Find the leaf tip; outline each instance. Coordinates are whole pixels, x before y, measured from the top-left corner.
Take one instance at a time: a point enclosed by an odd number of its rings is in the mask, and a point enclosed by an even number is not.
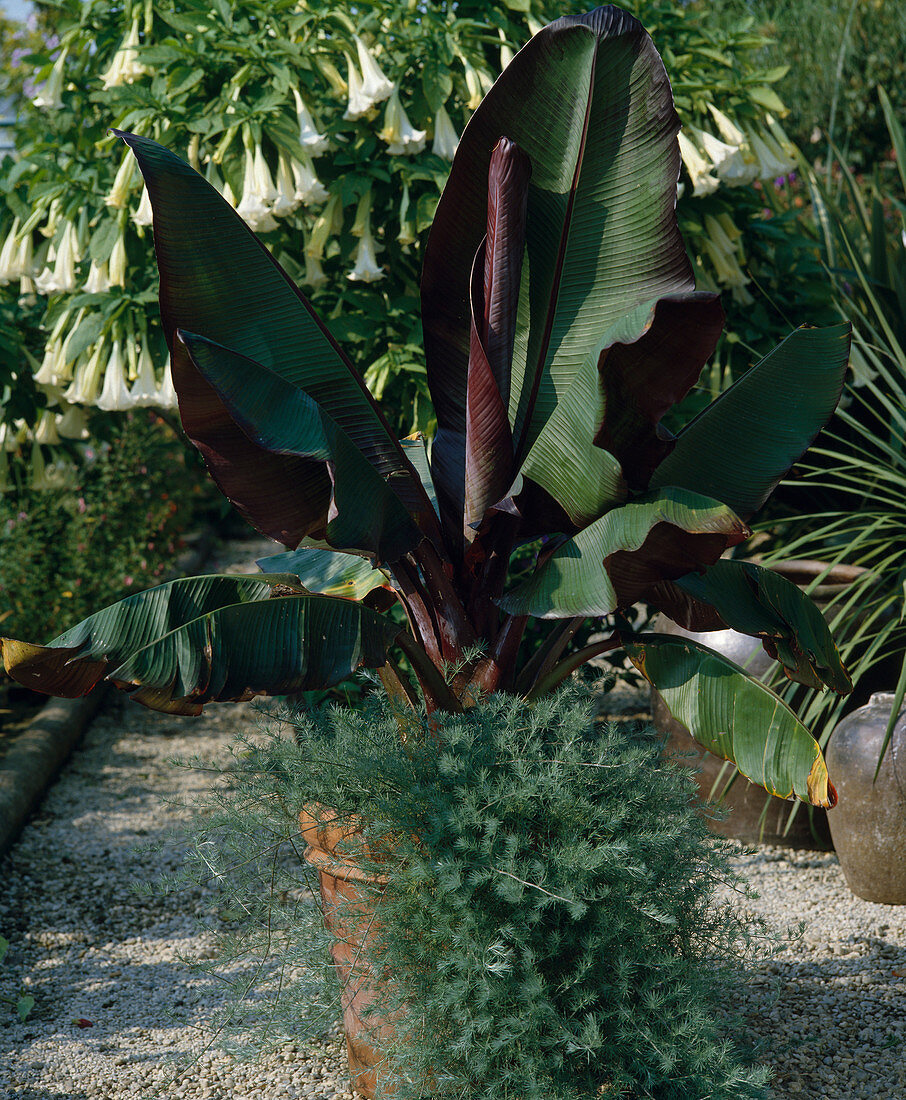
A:
[[[823,757],[819,752],[812,766],[807,779],[807,790],[809,803],[827,809],[832,808],[837,804],[838,798],[837,792],[828,775],[826,765]]]

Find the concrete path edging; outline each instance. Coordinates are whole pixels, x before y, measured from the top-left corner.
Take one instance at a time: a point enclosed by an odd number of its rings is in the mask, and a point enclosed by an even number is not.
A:
[[[10,847],[47,789],[57,776],[111,688],[104,684],[88,695],[75,699],[51,699],[23,732],[15,737],[0,763],[0,856]]]
[[[73,751],[89,723],[113,690],[112,685],[102,683],[86,696],[75,699],[52,699],[46,704],[23,732],[16,735],[7,751],[0,759],[0,857],[8,850]],[[211,552],[215,536],[208,530],[203,530],[193,539],[194,543],[179,556],[167,580],[194,573],[202,567]]]

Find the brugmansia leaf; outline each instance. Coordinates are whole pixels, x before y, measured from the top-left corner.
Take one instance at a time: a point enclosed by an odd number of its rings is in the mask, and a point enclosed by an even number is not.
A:
[[[726,547],[734,545],[750,534],[745,524],[723,503],[681,490],[670,490],[640,498],[612,510],[557,548],[526,582],[497,601],[507,613],[548,618],[606,615],[637,600],[653,585],[666,577],[671,579],[715,562]]]
[[[781,662],[788,678],[815,688],[826,685],[842,695],[851,692],[852,684],[835,646],[826,621],[814,603],[796,584],[769,569],[748,562],[718,561],[701,575],[692,573],[677,580],[676,584],[695,598],[713,605],[727,625],[742,633],[761,637],[766,651],[772,658]]]
[[[841,393],[849,355],[851,327],[848,323],[820,329],[798,328],[695,418],[678,435],[674,449],[652,474],[650,488],[677,486],[705,493],[724,501],[745,519],[751,516],[761,505],[830,419]]]
[[[831,807],[838,801],[819,746],[793,712],[777,695],[730,661],[694,641],[660,635],[643,635],[623,646],[633,664],[659,692],[672,716],[685,726],[695,740],[716,755],[733,762],[746,777],[780,798],[797,797],[816,806]]]
[[[296,576],[302,586],[310,592],[356,600],[361,600],[373,589],[389,585],[384,573],[372,567],[366,558],[314,548],[303,548],[260,559],[255,563],[266,572],[278,570]]]
[[[404,628],[351,600],[319,595],[295,595],[259,604],[237,604],[200,616],[137,651],[107,676],[135,700],[153,709],[188,715],[199,714],[207,701],[245,701],[258,695],[280,695],[333,686],[361,667],[376,668],[385,664],[387,651]]]
[[[132,595],[90,616],[43,647],[9,638],[2,638],[2,654],[4,666],[11,677],[30,689],[67,698],[74,698],[89,693],[110,668],[122,663],[132,653],[198,616],[228,605],[268,600],[298,590],[297,577],[288,574],[255,576],[209,575],[175,580]]]
[[[520,294],[509,413],[520,461],[604,332],[641,303],[694,288],[693,276],[675,220],[675,194],[680,162],[676,137],[679,127],[665,71],[651,40],[638,21],[616,7],[604,7],[588,14],[561,18],[535,35],[506,69],[472,117],[461,139],[427,244],[422,284],[423,322],[430,386],[439,424],[438,438],[464,436],[469,348],[469,276],[485,227],[485,189],[491,153],[503,133],[528,154],[532,168],[526,221],[527,249]],[[462,483],[463,471],[453,444],[444,464],[444,478]]]
[[[203,454],[221,489],[263,533],[294,547],[307,532],[307,515],[288,491],[301,467],[298,458],[270,455],[251,444],[229,415],[212,388],[198,373],[174,335],[179,327],[197,333],[259,363],[308,393],[338,424],[382,476],[399,475],[409,511],[419,511],[422,492],[398,444],[362,380],[297,287],[233,209],[205,179],[167,149],[150,139],[114,130],[129,145],[139,162],[153,210],[154,240],[160,274],[160,307],[184,429]]]
[[[337,549],[372,552],[380,562],[398,560],[424,538],[398,496],[323,408],[302,390],[248,358],[194,334],[179,330],[177,336],[187,349],[193,365],[213,387],[239,427],[257,445],[270,452],[295,456],[322,464],[328,472],[332,493],[322,518],[324,526],[318,534]]]

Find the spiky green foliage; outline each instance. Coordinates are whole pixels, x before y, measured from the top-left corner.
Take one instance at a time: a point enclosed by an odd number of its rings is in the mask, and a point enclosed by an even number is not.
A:
[[[502,694],[463,714],[406,720],[410,738],[401,745],[397,717],[383,694],[371,696],[363,712],[331,707],[295,718],[295,741],[277,737],[239,753],[216,829],[212,821],[197,848],[202,868],[236,868],[252,882],[248,897],[239,886],[242,934],[226,946],[254,972],[256,947],[265,961],[259,989],[240,976],[236,988],[247,993],[243,1024],[258,1014],[265,1045],[299,1035],[299,1021],[327,1012],[323,947],[317,908],[300,893],[301,866],[280,861],[279,843],[299,846],[296,815],[303,806],[330,805],[342,821],[368,823],[348,845],[361,868],[390,875],[387,887],[362,887],[364,902],[377,906],[373,940],[361,963],[385,977],[383,1010],[402,1014],[379,1076],[379,1096],[550,1100],[596,1096],[678,1098],[762,1096],[763,1071],[747,1066],[718,1023],[727,993],[728,957],[751,946],[746,927],[730,907],[714,902],[716,885],[735,880],[725,848],[707,836],[705,821],[689,806],[690,780],[683,772],[659,764],[660,745],[648,730],[594,722],[592,697],[573,684],[534,706]],[[365,849],[394,853],[390,863],[371,860]]]

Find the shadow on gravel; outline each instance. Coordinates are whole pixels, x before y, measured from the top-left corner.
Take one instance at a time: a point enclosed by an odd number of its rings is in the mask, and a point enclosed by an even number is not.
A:
[[[787,1072],[778,1073],[775,1086],[801,1086],[814,1096],[822,1081],[833,1085],[833,1096],[875,1096],[889,1098],[906,1096],[906,1063],[902,1055],[906,1032],[906,952],[899,946],[868,935],[857,942],[867,953],[812,960],[783,960],[751,969],[749,985],[742,988],[738,1009],[763,1045],[761,1057],[770,1066],[773,1052],[786,1055]]]

